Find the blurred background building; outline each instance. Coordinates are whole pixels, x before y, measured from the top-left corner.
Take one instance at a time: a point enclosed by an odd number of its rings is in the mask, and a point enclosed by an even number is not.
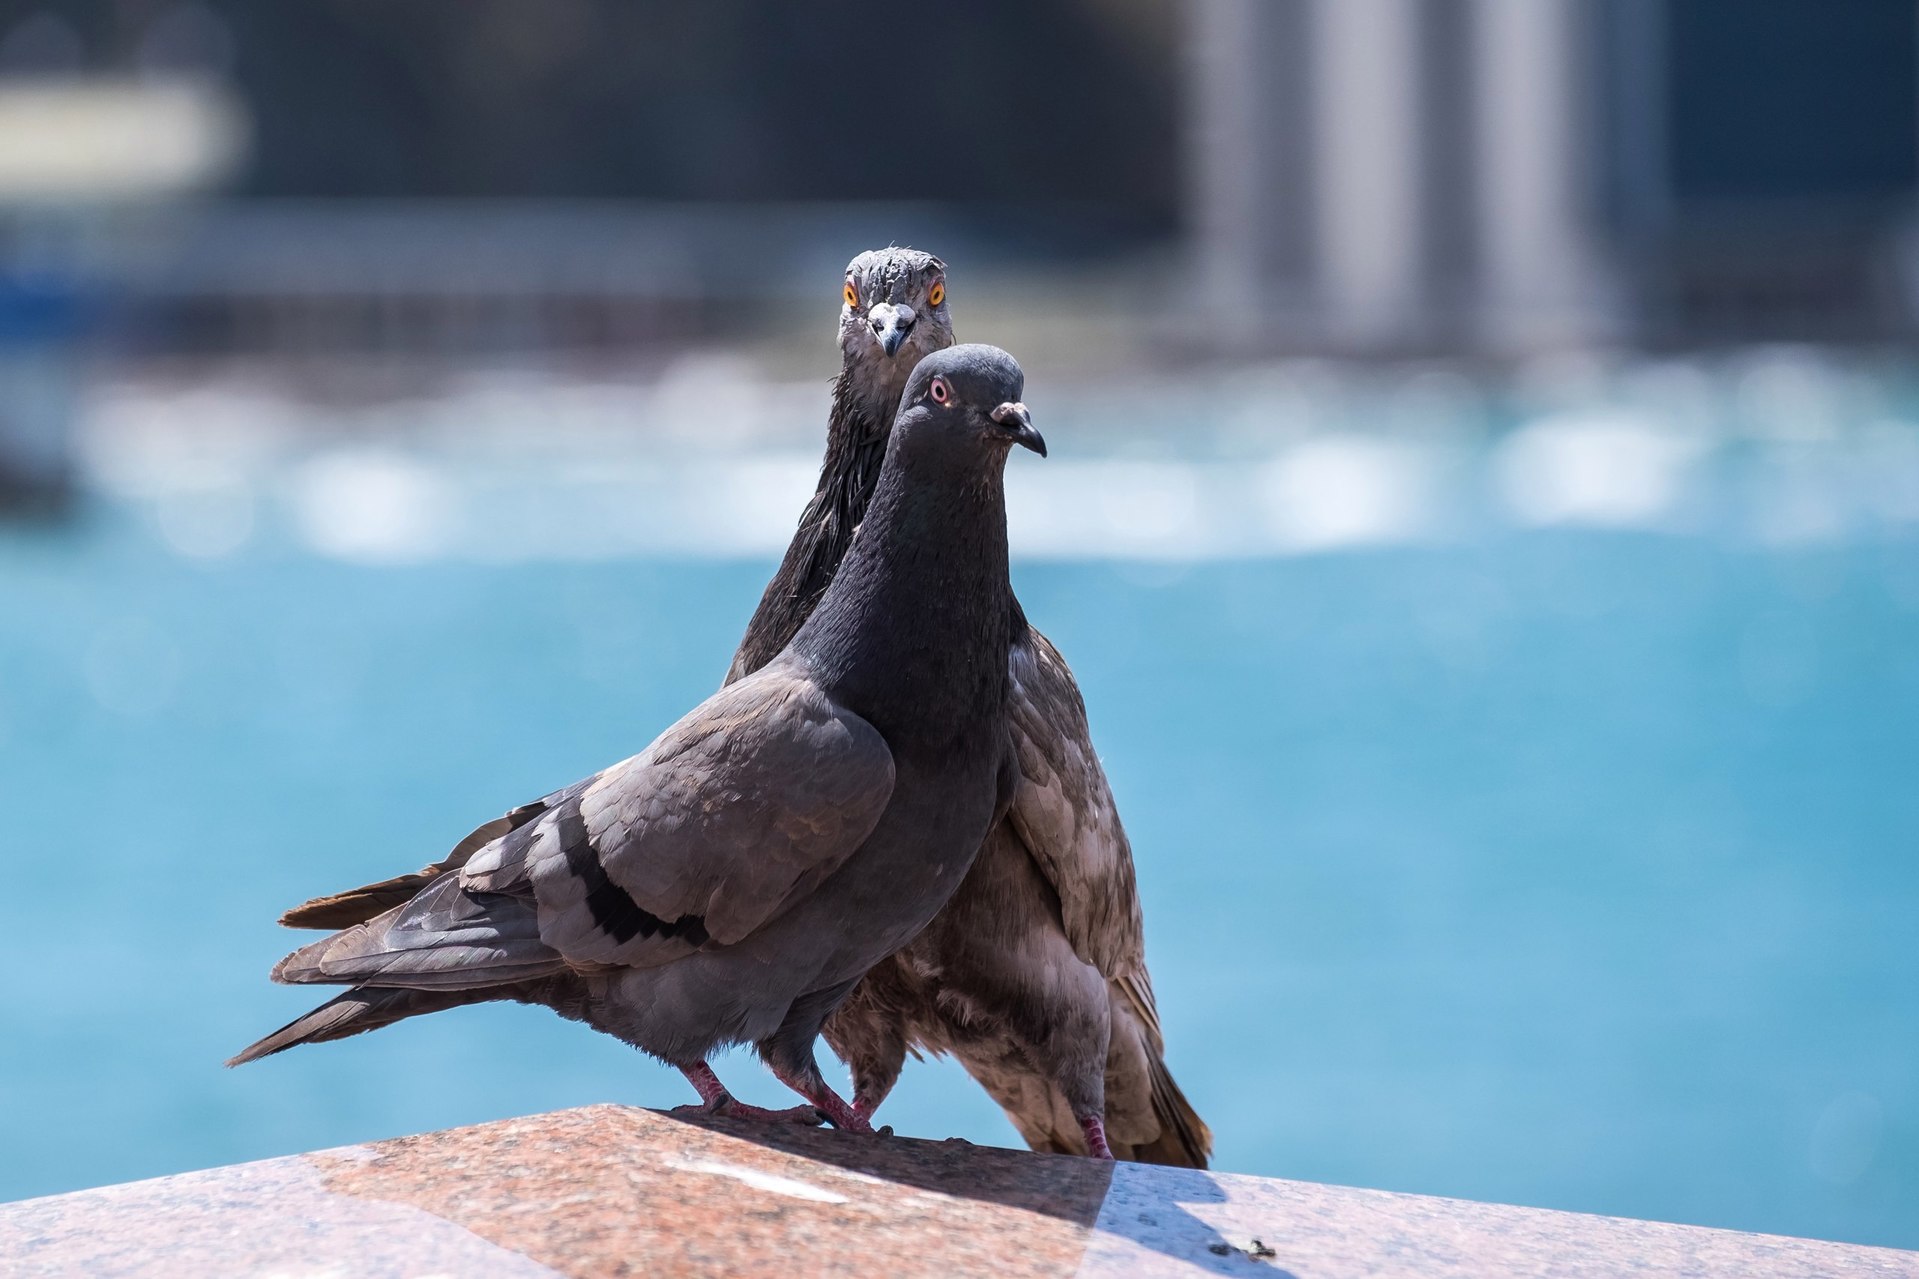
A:
[[[1824,5],[1793,0],[1198,0],[1188,10],[1196,56],[1187,79],[1193,136],[1188,230],[1203,254],[1207,286],[1259,349],[1285,343],[1332,349],[1517,351],[1600,342],[1662,347],[1784,339],[1835,342],[1886,340],[1910,333],[1915,311],[1910,234],[1919,161],[1919,25],[1905,0]]]
[[[965,23],[875,0],[621,4],[600,0],[378,6],[335,0],[265,8],[232,0],[16,0],[0,9],[0,330],[13,385],[0,482],[18,493],[53,480],[69,364],[42,355],[86,349],[123,355],[379,353],[413,358],[562,350],[653,354],[692,341],[765,342],[817,322],[821,291],[854,246],[895,240],[933,244],[1005,296],[1107,321],[1070,327],[1140,357],[1242,358],[1284,353],[1503,355],[1599,345],[1680,347],[1736,341],[1882,342],[1911,334],[1919,282],[1911,216],[1919,156],[1919,17],[1901,0],[1059,0],[975,5]]]

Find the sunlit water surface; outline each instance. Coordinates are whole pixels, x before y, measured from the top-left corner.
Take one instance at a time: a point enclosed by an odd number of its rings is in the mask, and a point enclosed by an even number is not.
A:
[[[1074,662],[1138,856],[1156,984],[1176,1075],[1214,1128],[1223,1169],[1919,1248],[1919,502],[1912,433],[1711,450],[1599,420],[1434,454],[1400,440],[1292,444],[1277,462],[1119,460],[1076,473],[1067,439],[1017,482],[1066,466],[1053,489],[1015,487],[1015,525],[1041,546],[1014,567],[1026,609]],[[281,523],[196,478],[157,498],[123,475],[69,527],[0,536],[0,781],[10,908],[0,939],[0,1195],[30,1195],[595,1101],[675,1105],[691,1095],[679,1077],[617,1043],[525,1007],[469,1008],[229,1073],[220,1060],[315,1001],[264,979],[290,941],[271,921],[289,903],[422,864],[480,820],[634,751],[716,685],[807,478],[804,454],[767,464],[777,496],[739,549],[695,553],[581,516],[566,477],[486,482],[355,454],[310,464]],[[1010,1144],[1011,1128],[954,1067],[913,1066],[884,1116],[903,1133]],[[755,1060],[740,1054],[720,1069],[750,1099],[778,1098]],[[532,521],[561,543],[458,553]],[[668,495],[686,486],[638,467],[627,478]],[[420,531],[419,484],[442,525]],[[1227,491],[1268,513],[1233,517]]]

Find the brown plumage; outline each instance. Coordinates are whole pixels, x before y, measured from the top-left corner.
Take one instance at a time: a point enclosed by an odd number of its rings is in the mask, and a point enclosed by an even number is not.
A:
[[[907,1050],[951,1054],[988,1091],[1033,1150],[1087,1154],[1077,1112],[1103,1103],[1108,1137],[1118,1159],[1205,1168],[1212,1136],[1166,1068],[1154,996],[1144,958],[1142,919],[1129,845],[1091,742],[1082,702],[1065,661],[1043,635],[1025,625],[1012,653],[1011,720],[1021,773],[1009,811],[993,830],[959,892],[921,936],[875,968],[825,1025],[824,1037],[854,1071],[855,1104],[871,1114],[897,1081]]]
[[[1091,739],[1083,701],[1066,662],[1015,606],[1008,707],[1021,773],[1009,811],[995,827],[958,893],[919,938],[874,969],[824,1026],[826,1040],[854,1071],[855,1104],[870,1115],[896,1083],[908,1050],[951,1054],[987,1089],[1035,1150],[1086,1154],[1081,1117],[1104,1106],[1107,1136],[1118,1158],[1205,1168],[1212,1135],[1170,1076],[1145,958],[1141,912],[1130,846]],[[883,451],[899,386],[923,353],[952,343],[942,262],[930,255],[899,249],[864,253],[849,265],[846,282],[860,301],[841,311],[842,372],[836,382],[826,455],[817,492],[743,639],[728,678],[737,679],[780,650],[830,583],[872,493],[872,458]],[[903,343],[896,332],[902,315],[909,317]]]

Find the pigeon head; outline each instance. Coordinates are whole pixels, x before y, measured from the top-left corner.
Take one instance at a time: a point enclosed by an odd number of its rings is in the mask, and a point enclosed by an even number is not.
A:
[[[842,285],[839,331],[842,365],[834,384],[819,486],[800,519],[797,533],[752,619],[728,676],[734,680],[771,660],[795,634],[834,579],[876,492],[897,413],[910,376],[924,358],[952,347],[953,337],[946,296],[945,264],[929,253],[897,247],[863,252],[848,264]],[[1017,388],[986,407],[1018,401]]]
[[[945,264],[932,254],[908,248],[893,247],[861,253],[848,264],[843,283],[839,331],[843,376],[856,396],[883,427],[911,371],[923,357],[953,344],[953,330],[946,300]]]
[[[1045,457],[1046,443],[1033,426],[1028,408],[1021,401],[1025,375],[1016,360],[1002,349],[988,345],[971,344],[950,347],[924,357],[914,369],[901,397],[893,433],[902,449],[960,456],[968,453],[1001,462],[1012,445],[1019,444]]]

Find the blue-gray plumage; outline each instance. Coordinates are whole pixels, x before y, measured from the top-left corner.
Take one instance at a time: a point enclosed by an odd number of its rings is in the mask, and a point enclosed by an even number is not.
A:
[[[713,1110],[762,1115],[731,1100],[704,1062],[717,1047],[753,1042],[774,1072],[837,1125],[866,1131],[868,1123],[823,1083],[812,1050],[822,1022],[870,968],[920,932],[962,881],[986,833],[1009,800],[1016,772],[1005,717],[1012,618],[1001,472],[1011,444],[1045,450],[1023,407],[1019,365],[997,348],[968,346],[929,355],[907,380],[870,502],[831,587],[776,657],[699,705],[638,755],[485,826],[427,871],[300,908],[288,922],[309,923],[330,911],[362,920],[281,960],[276,981],[350,985],[349,992],[242,1051],[232,1064],[458,1004],[501,998],[549,1006],[683,1068]],[[363,908],[405,888],[406,898],[369,917]]]

